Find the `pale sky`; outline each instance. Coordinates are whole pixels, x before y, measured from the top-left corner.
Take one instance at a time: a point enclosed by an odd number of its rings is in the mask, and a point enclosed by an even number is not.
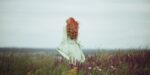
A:
[[[0,47],[21,47],[44,48],[57,48],[62,40],[63,34],[63,28],[66,24],[65,22],[68,17],[73,17],[78,20],[80,28],[79,31],[79,41],[80,41],[83,48],[130,48],[149,47],[150,49],[150,0],[0,0]]]

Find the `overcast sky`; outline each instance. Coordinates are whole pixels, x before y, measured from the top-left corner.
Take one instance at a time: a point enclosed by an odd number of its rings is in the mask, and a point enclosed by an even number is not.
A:
[[[85,48],[133,48],[146,47],[150,47],[150,0],[0,0],[0,47],[22,47],[45,48],[54,48],[58,47],[62,39],[63,35],[63,28],[66,24],[65,22],[67,18],[71,16],[78,20],[79,24],[80,24],[79,35],[79,39],[84,49]]]

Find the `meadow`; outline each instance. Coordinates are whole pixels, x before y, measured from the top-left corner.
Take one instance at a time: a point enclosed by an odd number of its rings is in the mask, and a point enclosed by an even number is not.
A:
[[[84,52],[86,56],[86,61],[83,63],[77,63],[77,65],[69,64],[68,61],[61,57],[57,51],[53,50],[33,49],[22,49],[10,48],[12,49],[6,48],[1,48],[0,51],[0,75],[150,75],[150,49],[129,49],[125,50],[121,49],[111,50],[102,50],[104,49],[96,50],[84,50]]]

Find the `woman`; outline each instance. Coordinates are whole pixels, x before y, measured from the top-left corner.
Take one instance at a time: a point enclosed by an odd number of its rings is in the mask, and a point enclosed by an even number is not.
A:
[[[75,18],[70,17],[69,20],[68,18],[66,22],[67,24],[64,30],[64,36],[63,40],[60,45],[58,49],[57,50],[62,56],[68,60],[69,60],[70,63],[75,64],[77,63],[75,62],[84,62],[85,61],[85,57],[82,51],[80,44],[78,42],[78,28],[79,30],[78,22],[73,19]]]

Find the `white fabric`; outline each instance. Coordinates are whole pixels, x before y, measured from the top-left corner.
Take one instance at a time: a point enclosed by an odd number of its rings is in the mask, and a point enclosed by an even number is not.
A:
[[[62,56],[68,60],[73,61],[84,62],[85,61],[85,57],[82,50],[80,44],[76,41],[78,40],[72,40],[69,38],[67,36],[66,28],[64,28],[64,36],[62,41],[58,49],[57,50]]]

